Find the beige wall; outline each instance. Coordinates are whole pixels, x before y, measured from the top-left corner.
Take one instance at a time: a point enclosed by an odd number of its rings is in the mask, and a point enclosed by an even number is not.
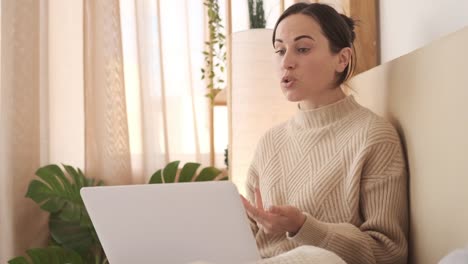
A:
[[[247,170],[255,150],[256,145],[262,135],[274,125],[289,118],[295,111],[295,105],[288,102],[283,96],[275,72],[273,60],[274,53],[271,44],[272,29],[256,29],[233,33],[232,39],[232,99],[231,103],[232,119],[230,162],[231,177],[241,193],[244,193],[244,184]]]
[[[427,44],[436,39],[460,29],[468,25],[468,18],[467,14],[468,6],[468,1],[464,0],[446,0],[442,1],[430,0],[384,0],[379,2],[381,49],[381,61],[384,63],[410,52]]]
[[[378,67],[356,77],[351,84],[356,91],[356,97],[359,102],[380,114],[388,117],[398,127],[406,146],[410,172],[410,187],[411,229],[410,240],[413,263],[421,264],[435,263],[451,250],[468,245],[468,103],[468,76],[467,71],[468,53],[465,49],[468,45],[468,27],[408,55]]]

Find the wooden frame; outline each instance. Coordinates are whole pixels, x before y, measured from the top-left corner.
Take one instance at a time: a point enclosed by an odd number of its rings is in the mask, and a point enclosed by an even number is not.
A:
[[[355,48],[357,57],[357,64],[355,70],[355,74],[358,74],[374,67],[380,64],[380,51],[378,19],[378,0],[350,0],[350,16],[353,18],[358,20],[357,26],[355,30],[356,34]]]

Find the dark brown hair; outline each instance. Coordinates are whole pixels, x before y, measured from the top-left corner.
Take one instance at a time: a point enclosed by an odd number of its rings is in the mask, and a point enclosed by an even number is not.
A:
[[[338,76],[337,83],[338,86],[347,81],[352,75],[354,71],[356,63],[356,55],[353,43],[355,39],[355,31],[354,33],[355,22],[353,19],[339,13],[329,5],[317,3],[298,3],[291,6],[283,12],[277,21],[273,31],[272,41],[274,46],[277,27],[282,20],[291,15],[298,14],[306,15],[314,19],[320,26],[323,33],[330,43],[330,49],[332,53],[336,54],[344,48],[348,47],[352,48],[353,52],[351,60],[343,72]]]

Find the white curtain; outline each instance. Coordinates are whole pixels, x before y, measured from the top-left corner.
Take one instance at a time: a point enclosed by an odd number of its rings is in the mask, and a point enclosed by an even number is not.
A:
[[[209,137],[208,102],[205,97],[205,83],[201,79],[200,69],[203,65],[202,53],[204,40],[204,13],[202,1],[178,0],[174,1],[160,0],[121,0],[121,11],[125,76],[130,137],[133,174],[142,174],[143,179],[170,161],[179,160],[183,162],[196,161],[209,166]]]
[[[8,257],[21,252],[26,248],[44,244],[47,231],[47,216],[30,200],[24,198],[27,189],[28,183],[33,177],[35,170],[40,166],[41,156],[40,143],[41,129],[39,120],[41,115],[40,100],[40,71],[39,64],[40,52],[39,48],[40,38],[40,9],[39,2],[35,0],[22,0],[18,1],[1,1],[1,71],[0,102],[0,263],[6,263]]]
[[[205,166],[209,166],[209,103],[205,95],[205,83],[201,80],[202,54],[205,32],[204,1],[176,0],[1,0],[0,146],[0,263],[23,253],[28,248],[46,245],[47,235],[47,216],[32,201],[24,196],[36,169],[48,163],[63,163],[83,168],[88,176],[103,179],[109,184],[146,183],[152,173],[174,160],[201,162]],[[217,148],[217,166],[222,167],[224,145]]]

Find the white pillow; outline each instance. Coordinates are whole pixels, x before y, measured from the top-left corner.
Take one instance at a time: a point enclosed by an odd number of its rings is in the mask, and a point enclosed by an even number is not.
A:
[[[453,251],[439,261],[439,264],[468,264],[468,248],[464,248],[466,249],[457,249]]]

